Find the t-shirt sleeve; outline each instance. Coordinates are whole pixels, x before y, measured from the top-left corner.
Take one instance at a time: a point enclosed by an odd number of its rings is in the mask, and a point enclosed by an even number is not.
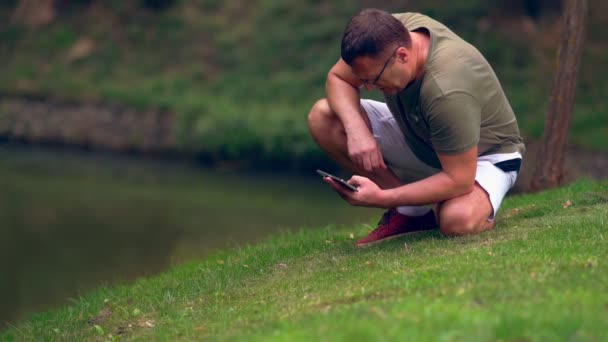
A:
[[[465,152],[469,150],[479,143],[480,135],[481,109],[479,104],[474,97],[465,92],[454,92],[435,99],[430,105],[426,112],[433,146],[437,153],[450,155]]]

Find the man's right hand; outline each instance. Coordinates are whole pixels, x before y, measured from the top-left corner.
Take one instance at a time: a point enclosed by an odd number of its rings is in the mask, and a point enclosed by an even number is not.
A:
[[[371,134],[365,135],[360,134],[354,135],[347,135],[347,146],[350,159],[358,166],[364,169],[368,172],[372,172],[379,169],[387,169],[383,159],[383,157],[379,147],[376,141]]]

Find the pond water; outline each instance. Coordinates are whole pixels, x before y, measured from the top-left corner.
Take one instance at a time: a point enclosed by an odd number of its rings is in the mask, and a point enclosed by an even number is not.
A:
[[[27,146],[0,144],[0,322],[15,322],[27,314],[63,304],[102,285],[109,285],[159,273],[176,264],[205,257],[219,250],[255,243],[278,231],[316,228],[332,225],[338,227],[372,223],[381,213],[375,209],[353,208],[344,202],[324,184],[312,169],[307,176],[290,176],[281,174],[209,170],[185,161],[149,159],[141,157]]]

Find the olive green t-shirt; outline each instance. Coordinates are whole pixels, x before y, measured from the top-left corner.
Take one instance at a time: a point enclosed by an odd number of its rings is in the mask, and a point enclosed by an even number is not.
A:
[[[396,95],[384,95],[388,105],[403,133],[408,144],[416,156],[425,163],[437,168],[442,168],[436,153],[450,155],[465,152],[478,145],[478,156],[491,154],[519,152],[523,154],[525,147],[512,109],[496,76],[489,64],[477,49],[462,39],[442,24],[426,16],[415,13],[402,13],[393,15],[402,22],[409,31],[424,30],[430,32],[430,45],[423,76]]]

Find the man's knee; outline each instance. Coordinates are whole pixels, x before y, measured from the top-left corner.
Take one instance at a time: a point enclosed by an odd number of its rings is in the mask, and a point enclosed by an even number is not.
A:
[[[310,111],[308,117],[308,122],[309,128],[311,132],[315,131],[321,127],[325,126],[327,121],[332,114],[332,111],[327,100],[328,99],[323,98],[315,102]]]
[[[314,140],[321,146],[338,144],[342,140],[343,132],[343,127],[341,122],[329,105],[328,101],[325,99],[320,99],[314,104],[309,113],[308,118],[308,122],[309,130]]]
[[[443,234],[451,236],[455,236],[473,234],[484,230],[484,225],[487,220],[480,220],[479,216],[471,205],[463,205],[459,203],[452,204],[448,203],[441,206],[438,214],[439,218],[440,229]]]

